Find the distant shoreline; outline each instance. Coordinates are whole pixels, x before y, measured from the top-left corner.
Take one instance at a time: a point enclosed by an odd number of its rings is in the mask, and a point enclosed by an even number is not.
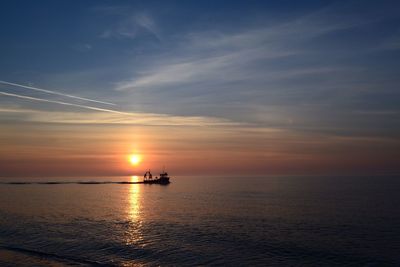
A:
[[[56,182],[52,181],[44,182],[27,182],[21,181],[23,182],[0,182],[0,184],[7,185],[30,185],[34,184],[41,185],[49,185],[68,184],[85,184],[89,185],[94,184],[146,184],[142,181],[131,182],[129,181],[84,181],[80,181],[62,182],[64,181]]]

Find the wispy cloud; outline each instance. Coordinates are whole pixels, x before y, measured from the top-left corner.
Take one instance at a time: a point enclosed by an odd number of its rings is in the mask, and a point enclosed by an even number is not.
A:
[[[112,105],[116,105],[113,103],[102,101],[86,98],[81,97],[63,93],[51,90],[44,89],[31,86],[14,83],[0,80],[0,84],[14,86],[31,90],[42,92],[50,94],[57,95],[70,98],[86,101],[93,102],[101,104]]]
[[[104,30],[100,35],[101,38],[122,38],[135,39],[140,35],[144,33],[149,33],[155,37],[156,39],[161,40],[161,36],[158,28],[153,18],[149,14],[143,13],[136,13],[127,15],[125,11],[123,14],[120,14],[120,19],[115,25],[111,25],[108,29]]]
[[[79,43],[74,45],[73,44],[72,48],[77,51],[81,52],[85,52],[89,51],[93,49],[93,46],[91,44],[85,43]]]
[[[228,120],[218,118],[197,116],[175,116],[166,114],[144,113],[125,112],[116,110],[106,109],[90,106],[51,100],[27,96],[3,92],[0,91],[0,95],[34,101],[45,102],[86,109],[101,112],[74,112],[66,111],[62,112],[56,111],[43,111],[32,109],[25,109],[12,107],[10,108],[0,108],[0,112],[12,114],[25,114],[25,116],[20,118],[24,121],[50,123],[83,124],[126,124],[163,126],[208,126],[239,125]]]
[[[32,122],[49,123],[76,124],[111,124],[132,125],[155,126],[183,126],[187,127],[192,126],[235,126],[239,124],[218,118],[195,116],[173,116],[164,114],[142,113],[130,113],[129,115],[119,114],[109,114],[101,112],[85,112],[84,114],[79,112],[47,112],[35,110],[23,109],[0,109],[0,112],[6,112],[12,114],[20,115],[19,120]],[[18,117],[14,117],[14,121],[18,121]]]
[[[0,94],[6,96],[18,98],[35,101],[53,103],[63,105],[76,107],[93,110],[108,112],[120,114],[124,114],[126,115],[130,113],[108,109],[100,108],[92,106],[84,105],[77,104],[60,101],[46,99],[28,96],[10,93],[0,91]]]
[[[348,8],[349,3],[335,3],[325,8],[309,13],[279,21],[259,22],[254,26],[250,26],[227,30],[217,26],[183,34],[158,55],[145,57],[139,64],[132,65],[131,75],[115,83],[115,89],[121,93],[145,100],[149,108],[157,107],[180,114],[214,115],[237,121],[257,124],[261,126],[276,126],[294,129],[306,129],[351,132],[356,128],[374,128],[378,123],[354,115],[353,110],[368,109],[367,104],[371,101],[365,93],[366,90],[383,92],[382,83],[376,83],[378,75],[382,80],[393,81],[374,71],[376,65],[368,55],[379,42],[368,42],[372,37],[365,34],[371,26],[376,27],[385,16],[381,14],[363,14],[357,11],[358,5]],[[393,39],[392,48],[397,44],[397,39]],[[357,35],[353,40],[350,34]]]
[[[147,14],[143,13],[139,13],[139,14],[134,15],[133,20],[144,29],[151,33],[159,39],[161,39],[160,37],[159,30],[153,18]]]
[[[274,63],[276,59],[300,56],[307,57],[316,52],[304,45],[314,38],[327,33],[359,26],[370,22],[363,19],[348,18],[341,20],[327,20],[323,18],[330,15],[330,10],[322,10],[290,21],[262,27],[248,29],[231,33],[227,33],[219,31],[209,31],[189,33],[181,41],[177,47],[166,57],[159,57],[144,68],[134,74],[132,78],[117,83],[116,90],[135,90],[146,88],[203,82],[219,84],[223,82],[251,81],[264,81],[294,75],[309,74],[313,69],[317,75],[321,70],[320,66],[310,67],[299,66],[292,68],[277,69]],[[332,66],[323,66],[325,70],[335,68]]]
[[[381,45],[376,49],[387,50],[400,50],[400,30],[393,35],[388,38],[381,43]]]

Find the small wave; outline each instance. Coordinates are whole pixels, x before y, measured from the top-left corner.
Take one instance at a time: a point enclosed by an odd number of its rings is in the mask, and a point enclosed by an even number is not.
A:
[[[9,246],[0,246],[0,250],[6,250],[8,251],[20,253],[25,255],[30,256],[47,259],[48,260],[55,261],[59,263],[63,263],[73,265],[83,265],[100,266],[104,266],[106,265],[95,261],[73,257],[66,257],[55,254],[38,251],[24,248]],[[111,264],[107,264],[108,267]]]

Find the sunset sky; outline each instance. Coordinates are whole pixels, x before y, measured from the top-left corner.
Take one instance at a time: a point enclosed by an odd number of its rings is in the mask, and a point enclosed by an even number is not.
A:
[[[174,175],[359,174],[400,172],[400,1],[87,1],[5,1],[0,2],[0,176],[32,176],[119,175],[142,174],[146,169],[161,170],[163,165]],[[140,156],[140,163],[133,165],[128,157],[133,154]]]

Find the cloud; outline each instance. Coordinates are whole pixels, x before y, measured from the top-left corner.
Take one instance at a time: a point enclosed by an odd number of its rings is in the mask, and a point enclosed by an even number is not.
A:
[[[352,112],[355,114],[363,115],[367,116],[372,115],[383,116],[398,115],[400,114],[400,110],[356,110]]]
[[[113,113],[122,114],[126,115],[130,113],[107,109],[90,106],[77,104],[65,102],[61,101],[51,100],[40,98],[22,95],[4,92],[0,91],[0,95],[1,95],[18,98],[35,101],[53,103],[63,105],[76,107],[93,110],[108,112]]]
[[[379,49],[384,50],[400,50],[400,31],[398,32],[392,36],[391,36],[382,42],[377,48],[379,51]]]
[[[36,91],[42,92],[50,94],[57,95],[70,98],[86,101],[93,102],[101,104],[111,105],[115,105],[114,103],[106,102],[92,99],[80,97],[68,94],[62,93],[56,91],[43,89],[35,87],[18,84],[0,80],[0,84],[9,85]]]
[[[17,115],[18,116],[12,116],[14,122],[20,120],[25,121],[47,123],[84,124],[132,124],[139,125],[162,126],[225,126],[229,125],[232,126],[240,124],[219,118],[196,116],[176,116],[164,114],[126,112],[100,108],[96,107],[76,104],[33,97],[3,92],[0,91],[0,95],[1,95],[35,101],[51,103],[92,110],[101,112],[73,112],[43,111],[31,109],[23,109],[14,107],[8,108],[0,108],[0,112]],[[7,119],[6,115],[3,119]]]
[[[396,83],[393,78],[375,71],[378,62],[376,55],[371,55],[371,49],[378,43],[365,41],[383,37],[367,29],[379,26],[385,15],[358,12],[357,5],[344,3],[336,3],[325,8],[298,16],[276,21],[272,18],[265,23],[259,20],[255,26],[248,26],[226,29],[217,25],[197,31],[174,36],[174,40],[165,43],[162,52],[137,57],[131,67],[131,74],[115,83],[114,89],[128,96],[133,96],[139,101],[145,101],[144,110],[155,109],[177,114],[193,114],[218,116],[236,121],[252,123],[264,126],[275,126],[292,128],[340,130],[342,132],[351,132],[356,128],[374,128],[378,123],[354,115],[353,110],[368,109],[367,105],[371,100],[365,99],[367,89],[383,95],[389,86],[383,85],[381,81]],[[389,131],[384,127],[380,127],[380,132]]]
[[[149,32],[150,32],[159,39],[161,39],[159,33],[157,26],[154,21],[153,18],[146,14],[142,13],[141,14],[137,14],[133,16],[133,20],[140,26],[144,29],[145,29]]]
[[[158,40],[161,40],[161,36],[158,28],[154,20],[150,15],[143,13],[137,13],[133,14],[128,15],[124,14],[120,14],[121,18],[119,20],[115,25],[111,25],[108,29],[104,30],[100,35],[101,38],[121,38],[134,39],[141,35],[145,33],[149,33],[153,36]]]
[[[89,51],[93,49],[93,46],[91,44],[85,43],[79,43],[71,47],[75,50],[79,52],[85,52]]]
[[[262,81],[297,75],[306,75],[320,73],[322,69],[335,71],[336,66],[313,67],[301,66],[289,67],[278,69],[279,64],[274,65],[277,59],[294,58],[293,65],[302,61],[299,57],[311,57],[318,53],[318,49],[311,49],[307,47],[307,42],[319,36],[332,32],[368,24],[370,21],[364,19],[347,17],[341,20],[334,18],[328,20],[324,17],[332,17],[332,11],[324,9],[286,22],[227,33],[219,30],[188,33],[165,57],[158,57],[149,62],[145,63],[145,67],[134,73],[131,78],[116,83],[115,90],[138,90],[145,88],[166,87],[176,85],[204,82],[217,84],[241,81]]]

